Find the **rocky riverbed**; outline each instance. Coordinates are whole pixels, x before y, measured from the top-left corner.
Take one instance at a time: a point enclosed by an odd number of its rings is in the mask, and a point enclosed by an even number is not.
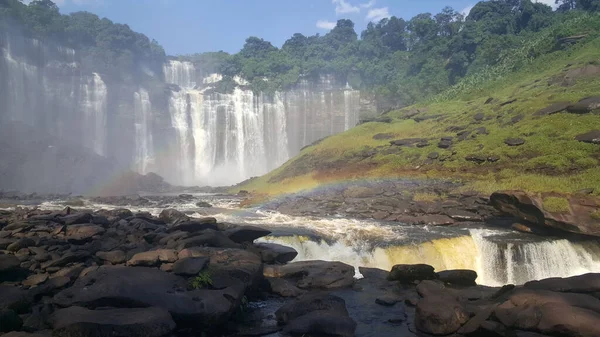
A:
[[[264,242],[263,238],[272,234],[270,229],[222,222],[212,217],[192,217],[172,208],[162,209],[157,215],[120,208],[105,210],[75,209],[67,206],[57,211],[18,207],[0,212],[0,331],[9,337],[30,336],[405,336],[438,335],[477,336],[600,336],[600,274],[534,281],[517,286],[491,287],[476,285],[477,272],[469,270],[437,271],[425,264],[396,265],[390,270],[359,267],[361,278],[357,280],[355,267],[341,262],[313,260],[292,262],[299,253],[291,247]],[[167,200],[191,198],[185,195],[163,198]]]

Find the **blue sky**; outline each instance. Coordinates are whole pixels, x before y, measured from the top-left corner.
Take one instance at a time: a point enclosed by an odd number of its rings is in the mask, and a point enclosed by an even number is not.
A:
[[[165,49],[168,54],[173,55],[222,50],[233,53],[238,51],[248,36],[259,36],[279,47],[295,33],[301,33],[305,35],[326,34],[339,18],[351,19],[355,23],[358,34],[363,30],[369,21],[377,21],[384,17],[393,16],[409,19],[417,14],[425,12],[437,13],[447,5],[459,11],[467,11],[478,1],[474,0],[53,0],[59,5],[62,13],[85,10],[119,23],[126,23],[133,29],[157,40]],[[555,0],[539,0],[552,4]]]

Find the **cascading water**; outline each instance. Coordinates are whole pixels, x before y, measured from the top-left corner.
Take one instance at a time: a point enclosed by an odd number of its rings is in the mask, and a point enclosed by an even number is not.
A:
[[[134,164],[135,168],[139,173],[144,174],[148,173],[154,162],[153,160],[154,154],[153,142],[151,130],[151,122],[152,118],[151,111],[151,103],[149,95],[147,91],[140,88],[139,91],[134,93],[134,108],[135,130],[135,159]]]
[[[81,86],[82,87],[81,108],[83,112],[83,131],[85,139],[84,143],[87,147],[93,149],[98,155],[105,155],[106,147],[107,117],[107,89],[105,84],[99,74],[94,73],[91,78],[85,79]]]

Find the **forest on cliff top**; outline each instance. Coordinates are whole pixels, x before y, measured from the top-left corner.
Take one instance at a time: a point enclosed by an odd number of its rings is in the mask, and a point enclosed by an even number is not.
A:
[[[558,10],[554,11],[549,6],[529,0],[493,0],[478,2],[466,16],[448,6],[438,14],[422,13],[408,20],[392,16],[370,25],[358,36],[351,20],[339,20],[335,28],[324,35],[307,36],[296,33],[279,48],[258,37],[249,37],[239,52],[233,55],[220,51],[178,57],[198,64],[206,73],[219,72],[225,76],[218,88],[223,91],[231,90],[235,84],[232,77],[239,76],[244,77],[255,91],[270,91],[284,89],[293,85],[302,77],[316,77],[320,74],[332,74],[356,88],[374,94],[383,110],[409,105],[440,93],[468,78],[480,74],[496,76],[500,67],[503,72],[515,71],[529,61],[556,49],[556,40],[576,33],[563,23],[600,9],[600,0],[558,0]],[[78,49],[91,56],[99,71],[109,72],[113,69],[131,69],[133,64],[146,63],[159,72],[158,65],[168,58],[159,43],[131,30],[126,24],[117,24],[89,12],[77,12],[62,16],[57,6],[50,0],[36,0],[27,5],[18,0],[0,0],[0,22],[18,22],[30,35],[38,38],[54,40],[66,46]]]

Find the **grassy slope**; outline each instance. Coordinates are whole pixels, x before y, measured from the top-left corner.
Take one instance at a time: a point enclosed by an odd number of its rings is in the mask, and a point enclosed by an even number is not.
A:
[[[534,116],[535,112],[553,103],[565,101],[575,102],[587,96],[600,95],[600,75],[577,78],[573,85],[566,87],[557,82],[570,70],[590,65],[600,65],[600,38],[589,38],[585,42],[566,51],[560,51],[540,57],[520,71],[486,83],[468,91],[458,92],[455,97],[436,100],[388,113],[392,123],[366,123],[340,134],[328,138],[315,145],[304,149],[300,154],[272,172],[236,188],[271,196],[315,187],[319,185],[340,180],[385,177],[444,177],[465,182],[465,188],[487,194],[499,189],[521,189],[538,192],[546,191],[569,192],[592,187],[600,193],[600,146],[575,141],[574,136],[600,127],[600,118],[598,114],[577,115],[564,112],[542,117]],[[391,140],[415,137],[431,139],[427,148],[403,147],[399,153],[398,148],[389,146],[390,139],[375,140],[372,136],[382,133],[393,134]],[[456,142],[456,132],[447,131],[450,126],[466,127],[467,132],[483,126],[490,133]],[[465,160],[466,155],[500,156],[499,162],[479,165]],[[406,119],[403,115],[416,108],[420,110],[418,117],[441,115],[436,118],[418,122],[413,119]],[[455,136],[454,145],[449,149],[438,149],[437,142],[444,136]],[[518,137],[526,140],[525,146],[509,147],[503,141],[510,137]],[[437,152],[442,157],[449,157],[444,161],[427,162],[427,154]],[[478,113],[485,113],[485,120],[476,123],[474,115]],[[522,120],[512,124],[511,119],[522,114]],[[503,106],[499,104],[517,98],[515,103]],[[495,98],[491,104],[484,104],[489,97]]]

